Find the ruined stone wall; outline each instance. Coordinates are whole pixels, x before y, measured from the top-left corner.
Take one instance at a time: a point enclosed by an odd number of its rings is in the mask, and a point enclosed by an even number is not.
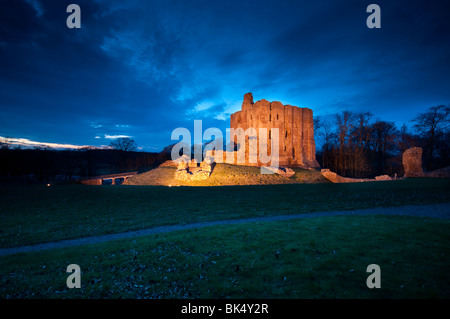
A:
[[[279,166],[287,166],[320,167],[315,157],[315,148],[313,118],[313,111],[307,108],[300,108],[296,106],[284,105],[279,101],[270,102],[264,99],[258,101],[254,103],[252,93],[247,93],[244,97],[241,111],[231,114],[230,127],[235,129],[240,128],[246,130],[249,128],[254,128],[258,131],[259,128],[267,128],[270,132],[267,146],[270,154],[270,150],[272,138],[272,128],[278,128],[279,132]],[[249,148],[248,138],[245,143],[246,147],[246,163],[248,163],[248,155],[252,152]],[[262,166],[259,161],[257,166]],[[259,135],[257,141],[259,146]],[[252,151],[259,152],[259,149]]]
[[[404,152],[402,156],[402,160],[404,168],[404,177],[421,177],[424,175],[422,165],[422,153],[423,151],[421,147],[413,147],[408,149]]]

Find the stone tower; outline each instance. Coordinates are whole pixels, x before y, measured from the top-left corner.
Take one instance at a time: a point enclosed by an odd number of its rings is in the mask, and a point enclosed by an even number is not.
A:
[[[258,128],[267,128],[269,132],[268,144],[272,139],[270,128],[278,128],[279,132],[279,165],[290,167],[320,167],[315,156],[315,147],[313,117],[313,113],[311,109],[288,105],[284,105],[279,101],[270,102],[264,99],[258,101],[254,103],[252,93],[246,93],[244,97],[241,111],[231,114],[230,121],[230,127],[235,129],[240,128],[246,130],[251,127],[255,128],[258,133]]]

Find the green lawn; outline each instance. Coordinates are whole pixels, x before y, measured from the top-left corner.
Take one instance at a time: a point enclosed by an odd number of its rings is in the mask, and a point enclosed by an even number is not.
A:
[[[254,223],[204,228],[79,247],[0,257],[0,298],[446,298],[450,298],[449,249],[450,235],[449,231],[450,221],[411,217],[363,216],[341,216],[268,223]],[[74,263],[81,267],[81,289],[70,289],[66,288],[67,266]],[[366,285],[367,274],[366,269],[369,264],[378,264],[381,269],[381,289],[369,289]]]
[[[426,218],[374,216],[339,216],[280,222],[217,226],[82,246],[0,257],[0,298],[312,298],[450,298],[449,221]],[[307,184],[207,187],[119,186],[84,186],[80,185],[38,186],[0,186],[1,211],[0,236],[2,248],[50,241],[111,233],[162,225],[251,217],[353,209],[450,202],[450,180],[425,178],[386,182],[339,184]],[[68,289],[66,285],[68,264],[79,264],[82,271],[82,289]],[[366,285],[368,264],[378,264],[381,268],[382,289],[369,289]]]
[[[356,183],[348,184],[305,184],[203,187],[125,186],[105,186],[57,185],[48,187],[36,185],[18,186],[0,186],[0,247],[4,248],[72,238],[121,232],[155,226],[250,217],[305,213],[319,211],[330,211],[393,206],[426,204],[450,202],[450,179],[436,179],[424,178],[385,182]]]

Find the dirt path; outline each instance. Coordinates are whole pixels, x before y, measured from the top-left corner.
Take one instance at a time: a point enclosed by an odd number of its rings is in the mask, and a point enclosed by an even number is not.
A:
[[[318,212],[290,215],[259,217],[242,219],[224,220],[186,224],[180,224],[168,226],[162,226],[139,230],[115,234],[88,237],[76,239],[44,243],[33,245],[0,249],[0,256],[10,255],[20,253],[34,252],[44,250],[59,248],[64,248],[88,244],[101,243],[119,239],[133,238],[137,237],[183,230],[221,225],[228,225],[257,222],[268,222],[308,218],[334,216],[375,215],[413,216],[435,218],[450,219],[450,203],[415,206],[407,206],[383,208],[367,209],[342,211],[326,212]]]

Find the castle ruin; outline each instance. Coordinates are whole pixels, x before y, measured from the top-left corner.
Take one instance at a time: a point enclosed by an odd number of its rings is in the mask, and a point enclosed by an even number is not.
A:
[[[231,114],[230,123],[230,128],[235,129],[241,128],[245,131],[249,128],[255,128],[257,133],[259,128],[266,128],[268,131],[268,149],[270,153],[271,142],[273,137],[270,131],[274,128],[278,128],[279,144],[279,165],[287,167],[301,167],[316,168],[320,167],[315,156],[315,147],[313,117],[313,113],[311,109],[288,105],[284,105],[279,101],[270,102],[264,99],[258,101],[254,103],[252,93],[246,93],[244,97],[241,111]],[[258,163],[252,164],[248,162],[248,137],[245,144],[246,150],[246,162],[242,165],[250,165],[263,166],[258,159]],[[237,149],[241,146],[237,143]]]

